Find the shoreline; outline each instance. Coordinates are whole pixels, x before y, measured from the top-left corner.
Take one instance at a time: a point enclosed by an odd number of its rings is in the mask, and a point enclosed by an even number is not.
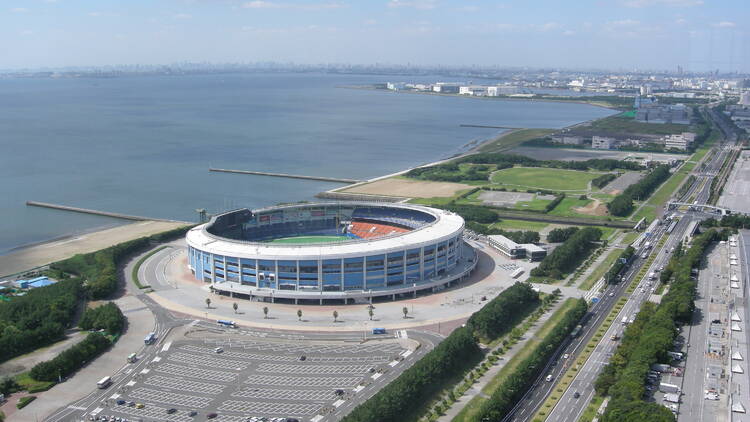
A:
[[[341,85],[336,87],[343,89],[366,90],[383,92],[397,94],[405,94],[428,95],[447,97],[452,97],[491,101],[518,101],[541,102],[568,103],[581,104],[622,112],[622,110],[613,106],[595,102],[582,100],[571,100],[548,98],[524,97],[496,96],[498,97],[478,96],[466,95],[420,91],[394,91],[385,89],[377,88],[373,86]],[[536,95],[545,95],[543,94],[533,94]]]

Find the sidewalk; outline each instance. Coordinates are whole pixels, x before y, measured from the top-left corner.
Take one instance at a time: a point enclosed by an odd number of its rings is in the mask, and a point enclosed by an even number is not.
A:
[[[438,422],[451,422],[471,400],[478,396],[485,398],[489,398],[489,396],[481,391],[502,369],[507,363],[511,359],[525,346],[529,339],[534,337],[544,324],[565,301],[564,298],[560,298],[541,318],[534,323],[530,330],[525,333],[520,341],[514,345],[481,377],[448,409],[444,415],[437,419]],[[487,355],[503,345],[501,344],[490,350]]]

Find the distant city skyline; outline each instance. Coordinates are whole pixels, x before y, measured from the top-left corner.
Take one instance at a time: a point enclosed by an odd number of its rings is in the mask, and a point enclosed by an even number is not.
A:
[[[676,70],[678,66],[687,71],[750,72],[749,9],[742,0],[719,1],[699,0],[587,0],[576,2],[542,1],[534,4],[515,2],[416,0],[383,0],[360,2],[341,0],[167,0],[161,1],[7,0],[0,9],[0,69],[148,64],[153,65],[181,62],[243,63],[270,61],[280,63],[317,64],[393,64],[421,66],[476,66],[623,69]]]

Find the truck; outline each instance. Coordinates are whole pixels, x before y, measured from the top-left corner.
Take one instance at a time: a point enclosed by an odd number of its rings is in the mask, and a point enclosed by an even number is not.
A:
[[[571,333],[571,337],[573,338],[577,337],[580,333],[582,329],[582,325],[577,325],[573,330]]]
[[[644,245],[644,249],[647,250],[649,250],[651,247],[651,242],[647,241]]]
[[[217,320],[217,324],[221,326],[223,326],[231,328],[236,328],[236,325],[234,321],[226,320]]]
[[[659,391],[665,393],[679,393],[680,389],[677,385],[665,383],[660,383],[659,386]]]
[[[622,320],[621,321],[622,324],[624,325],[628,323],[628,318],[627,316],[623,316]]]
[[[648,279],[651,280],[655,280],[656,278],[656,273],[654,272],[650,272],[648,276]]]
[[[613,333],[610,338],[612,341],[616,341],[620,339],[620,337],[617,333]]]
[[[137,361],[137,357],[136,353],[131,353],[127,358],[127,362],[131,363],[135,363]]]
[[[147,345],[153,344],[156,340],[156,336],[154,332],[150,332],[144,339],[144,343]]]

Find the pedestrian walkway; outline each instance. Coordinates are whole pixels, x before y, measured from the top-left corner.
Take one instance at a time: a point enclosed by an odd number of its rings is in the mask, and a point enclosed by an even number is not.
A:
[[[588,278],[590,274],[594,272],[614,249],[621,248],[624,246],[619,245],[625,235],[625,233],[619,233],[615,238],[608,243],[605,249],[597,257],[583,272],[580,276],[573,280],[575,273],[572,274],[562,281],[566,286],[573,281],[577,287]]]
[[[551,308],[550,310],[540,317],[524,335],[520,341],[507,350],[505,354],[481,377],[447,410],[444,415],[437,419],[438,422],[451,422],[471,400],[478,396],[485,398],[489,398],[489,396],[481,391],[526,344],[528,340],[534,337],[544,324],[565,301],[561,297]],[[487,356],[502,345],[500,344],[488,352]]]

